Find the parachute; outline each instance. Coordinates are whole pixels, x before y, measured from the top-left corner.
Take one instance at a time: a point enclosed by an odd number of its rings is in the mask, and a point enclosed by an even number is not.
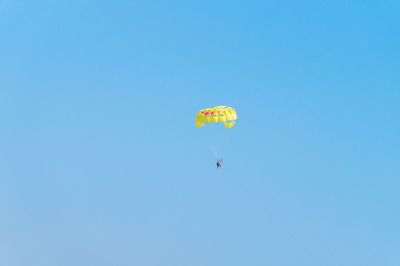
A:
[[[195,123],[196,127],[201,127],[205,125],[207,123],[224,123],[225,128],[232,128],[235,124],[236,119],[237,121],[237,115],[235,109],[231,107],[225,106],[215,106],[217,107],[207,108],[203,109],[198,112],[195,119]]]

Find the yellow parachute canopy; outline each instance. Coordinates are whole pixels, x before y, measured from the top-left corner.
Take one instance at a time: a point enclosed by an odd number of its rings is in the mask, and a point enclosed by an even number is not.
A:
[[[237,119],[237,115],[235,109],[231,107],[225,106],[216,106],[216,107],[201,109],[197,114],[195,120],[196,127],[200,127],[207,123],[222,123],[223,121],[225,128],[230,128],[234,126],[235,122]]]

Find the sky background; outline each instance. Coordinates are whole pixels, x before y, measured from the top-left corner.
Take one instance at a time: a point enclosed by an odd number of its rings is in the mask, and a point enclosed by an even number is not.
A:
[[[400,1],[311,1],[224,1],[187,1],[19,0],[0,0],[0,265],[9,266],[132,266],[262,266],[266,265],[283,266],[400,266],[400,34]],[[197,110],[216,105],[228,105],[236,108],[239,117],[235,128],[226,129],[221,125],[193,126]],[[216,170],[212,148],[225,160],[224,168]]]

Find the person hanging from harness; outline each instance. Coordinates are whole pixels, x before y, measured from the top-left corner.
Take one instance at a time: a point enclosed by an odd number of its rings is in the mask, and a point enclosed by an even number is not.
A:
[[[222,159],[218,159],[216,163],[217,168],[221,168],[223,164],[223,160]]]

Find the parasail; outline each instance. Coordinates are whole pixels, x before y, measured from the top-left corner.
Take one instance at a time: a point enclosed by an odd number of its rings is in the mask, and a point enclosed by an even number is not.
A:
[[[217,107],[207,108],[203,109],[198,112],[195,119],[195,123],[196,127],[200,127],[207,123],[224,123],[225,128],[232,128],[235,124],[236,119],[237,121],[237,115],[235,109],[231,107],[225,106],[215,106]]]

